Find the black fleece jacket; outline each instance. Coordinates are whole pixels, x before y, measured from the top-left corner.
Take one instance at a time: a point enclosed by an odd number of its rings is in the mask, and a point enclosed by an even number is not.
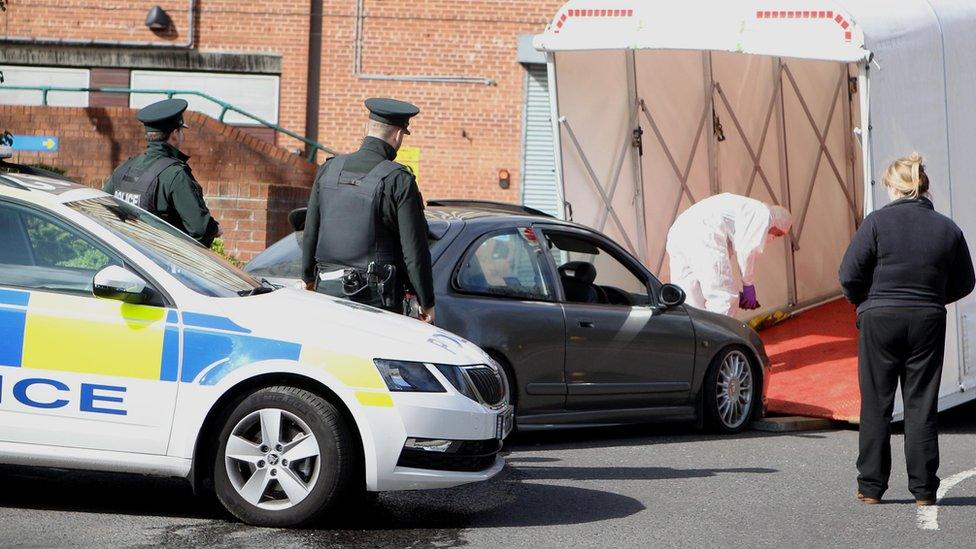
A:
[[[943,307],[970,294],[976,284],[976,278],[968,246],[961,230],[953,221],[935,211],[932,202],[926,198],[912,199],[907,198],[895,201],[868,216],[855,235],[843,259],[839,274],[843,291],[848,300],[856,305],[859,314],[870,309],[882,307]]]

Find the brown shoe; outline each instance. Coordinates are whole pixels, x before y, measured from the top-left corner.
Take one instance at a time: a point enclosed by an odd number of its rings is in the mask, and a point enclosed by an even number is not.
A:
[[[856,495],[857,500],[865,504],[871,505],[880,504],[881,500],[878,498],[874,498],[866,496],[859,492]]]
[[[935,503],[937,503],[935,499],[917,499],[915,504],[919,507],[932,506],[937,504]]]

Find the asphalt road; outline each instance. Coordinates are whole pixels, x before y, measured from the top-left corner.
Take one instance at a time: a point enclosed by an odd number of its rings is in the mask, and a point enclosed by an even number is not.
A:
[[[976,475],[963,478],[947,493],[935,517],[939,530],[920,530],[917,510],[907,489],[901,435],[892,440],[896,466],[885,505],[867,506],[853,502],[856,430],[848,429],[779,435],[749,432],[731,438],[701,434],[686,426],[650,426],[635,428],[525,435],[510,441],[509,467],[492,482],[446,490],[382,495],[378,501],[330,529],[293,531],[252,528],[228,520],[204,501],[194,498],[182,482],[116,475],[0,469],[0,546],[95,546],[320,547],[341,546],[386,547],[510,546],[517,547],[742,547],[746,546],[807,547],[976,547]],[[976,468],[976,404],[942,415],[942,479]],[[923,523],[933,528],[932,511]]]

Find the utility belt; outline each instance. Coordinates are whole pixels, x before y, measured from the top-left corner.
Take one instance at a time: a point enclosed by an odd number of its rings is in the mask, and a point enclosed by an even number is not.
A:
[[[318,272],[319,281],[341,281],[341,291],[345,297],[352,298],[370,289],[374,290],[381,300],[384,308],[390,309],[396,304],[398,279],[396,265],[374,262],[370,262],[367,269],[329,265],[319,265]]]

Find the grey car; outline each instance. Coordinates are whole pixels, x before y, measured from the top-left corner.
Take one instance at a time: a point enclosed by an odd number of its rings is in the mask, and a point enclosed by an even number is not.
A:
[[[517,427],[522,430],[611,425],[657,421],[699,421],[721,432],[738,432],[763,411],[770,363],[758,334],[740,321],[683,305],[685,295],[677,286],[663,284],[634,257],[602,233],[575,223],[562,221],[528,208],[486,201],[429,201],[427,211],[435,283],[437,325],[479,345],[503,366],[517,410]],[[296,283],[300,277],[300,242],[303,234],[299,230],[270,247],[246,265],[246,271],[279,284]],[[290,215],[293,226],[301,230],[305,213],[299,210]]]

